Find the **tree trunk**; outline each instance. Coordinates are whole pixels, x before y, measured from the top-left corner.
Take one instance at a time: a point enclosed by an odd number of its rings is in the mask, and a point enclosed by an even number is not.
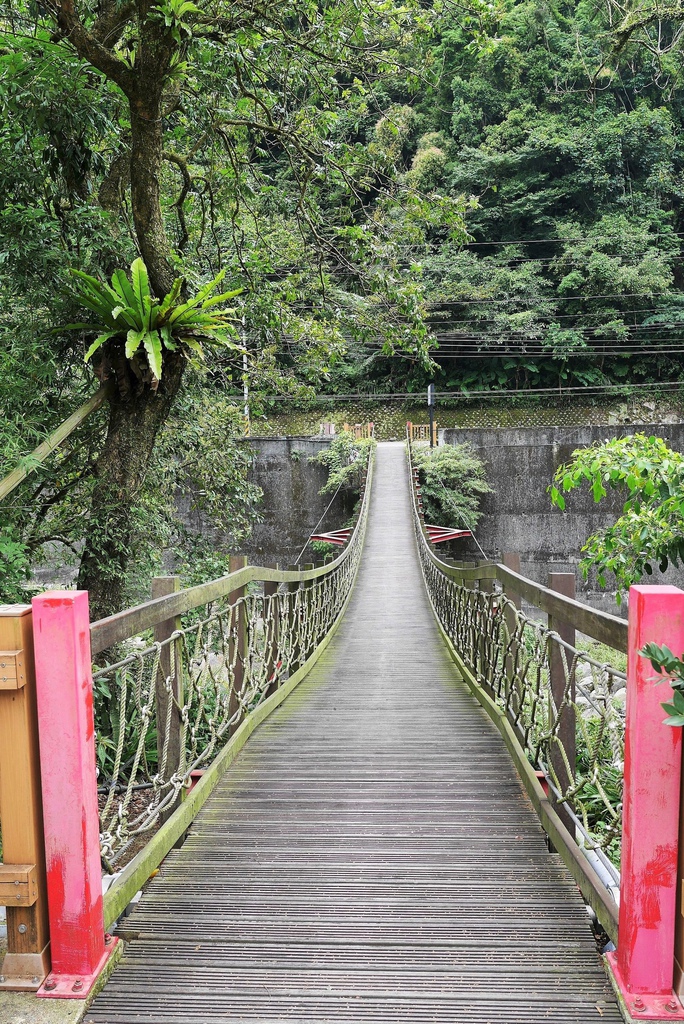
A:
[[[155,97],[152,102],[139,100],[131,104],[131,197],[134,225],[142,257],[147,267],[153,292],[160,298],[171,290],[175,275],[170,259],[168,239],[166,234],[161,203],[160,180],[163,161],[161,99]]]
[[[138,14],[140,35],[136,59],[137,78],[130,99],[131,133],[131,200],[134,225],[142,257],[146,264],[154,293],[159,297],[169,292],[175,276],[172,265],[161,200],[161,177],[163,161],[163,96],[176,46],[171,33],[156,19],[149,18],[151,11],[157,0],[138,0]]]
[[[138,0],[123,13],[116,4],[105,3],[93,34],[86,30],[75,13],[74,5],[65,1],[58,4],[59,26],[83,58],[91,61],[122,89],[128,100],[131,120],[130,183],[134,225],[140,251],[146,265],[153,293],[160,299],[172,289],[175,276],[161,202],[161,178],[163,155],[163,94],[177,45],[171,32],[158,17],[150,17],[157,0]],[[111,343],[106,351],[117,378],[118,389],[110,398],[110,416],[106,441],[95,467],[95,482],[78,582],[80,588],[89,590],[91,617],[96,620],[120,610],[125,603],[134,532],[135,505],[144,484],[158,432],[167,419],[182,380],[186,356],[181,352],[163,352],[163,373],[157,392],[139,383],[125,358],[123,346]],[[115,40],[135,11],[137,21],[138,39],[134,70],[126,69],[118,57],[101,43],[98,32]]]
[[[121,610],[126,603],[129,564],[136,552],[131,548],[134,540],[135,505],[144,484],[158,432],[168,417],[181,384],[185,363],[183,355],[166,353],[163,377],[157,393],[147,389],[124,400],[118,390],[110,398],[110,416],[106,441],[95,467],[95,481],[84,549],[79,572],[78,587],[89,591],[91,621],[95,621]]]

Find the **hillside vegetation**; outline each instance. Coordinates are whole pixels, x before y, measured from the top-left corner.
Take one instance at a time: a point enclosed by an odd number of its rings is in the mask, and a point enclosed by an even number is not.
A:
[[[2,507],[0,557],[14,598],[49,545],[71,553],[99,616],[125,604],[169,544],[181,560],[196,558],[195,541],[182,535],[172,507],[179,487],[203,496],[213,517],[239,518],[239,530],[247,530],[257,502],[228,438],[240,431],[244,384],[255,423],[311,408],[315,395],[420,394],[431,379],[441,392],[523,394],[527,389],[655,385],[660,398],[682,376],[682,44],[684,11],[641,5],[466,0],[465,4],[357,0],[317,3],[144,2],[51,0],[0,6],[0,468],[7,471],[103,381],[111,383],[107,408]],[[128,313],[109,308],[98,328],[73,270],[136,292]],[[383,409],[349,404],[333,406],[335,418],[381,420]],[[223,296],[210,308],[209,289],[216,276]]]

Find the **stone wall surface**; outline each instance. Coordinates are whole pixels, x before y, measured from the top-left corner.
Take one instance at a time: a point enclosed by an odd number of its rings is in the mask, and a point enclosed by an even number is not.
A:
[[[476,532],[477,538],[488,557],[499,561],[506,550],[520,555],[523,574],[542,584],[547,584],[549,571],[567,571],[581,560],[581,547],[590,535],[611,525],[622,510],[625,495],[612,491],[597,505],[587,487],[568,494],[566,513],[551,506],[547,489],[558,466],[569,459],[576,448],[636,432],[663,437],[673,449],[684,452],[684,424],[620,425],[494,429],[486,428],[446,429],[440,432],[440,443],[470,443],[487,467],[487,477],[495,492],[483,498],[483,515]],[[577,572],[577,591],[582,600],[606,611],[618,612],[613,591],[602,590],[591,576],[586,582]],[[671,568],[663,575],[656,568],[648,583],[669,583],[684,587],[684,570]],[[476,546],[455,541],[449,553],[458,558],[481,558]]]
[[[245,554],[251,564],[264,565],[277,562],[285,566],[296,561],[313,530],[340,529],[352,514],[353,504],[348,495],[339,494],[330,506],[332,496],[318,494],[328,478],[328,469],[309,460],[330,444],[330,438],[282,437],[251,437],[241,442],[253,450],[254,456],[250,477],[264,492],[259,509],[264,521],[254,527],[251,537],[240,545],[241,553]],[[230,539],[216,531],[212,532],[205,529],[220,548],[230,547]],[[190,526],[194,529],[203,529],[201,522],[186,512]],[[310,547],[305,554],[307,562],[313,558]]]

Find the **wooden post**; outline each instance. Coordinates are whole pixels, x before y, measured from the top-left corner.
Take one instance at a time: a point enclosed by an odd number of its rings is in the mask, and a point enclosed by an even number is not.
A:
[[[48,897],[52,970],[38,992],[39,996],[82,999],[87,996],[116,943],[110,936],[105,943],[101,878],[98,804],[88,595],[86,591],[54,592],[33,598],[34,641]]]
[[[563,792],[573,784],[576,765],[576,717],[574,704],[576,695],[572,653],[563,650],[557,642],[551,641],[549,655],[550,687],[554,705],[557,713],[567,689],[567,699],[569,703],[562,711],[556,735],[558,742],[564,749],[570,768],[569,773],[564,761],[560,747],[551,745],[550,760],[559,782],[559,787]],[[549,589],[570,598],[575,599],[576,585],[574,572],[551,572],[549,576]],[[564,642],[574,647],[576,639],[575,626],[560,618],[548,615],[548,628],[558,634]],[[564,805],[558,805],[556,810],[573,837],[575,832],[574,824]],[[565,664],[570,675],[569,681],[565,669]]]
[[[301,659],[301,637],[298,636],[300,623],[300,610],[296,604],[297,599],[296,595],[300,588],[300,582],[287,583],[287,590],[290,595],[287,619],[287,628],[290,635],[288,646],[292,652],[288,669],[288,675],[292,676],[300,667]],[[289,571],[300,572],[300,567],[296,564],[292,564],[287,567]]]
[[[0,990],[37,990],[50,969],[48,917],[35,677],[32,610],[26,605],[0,605],[0,820],[2,824],[3,862],[0,866],[0,903],[7,906],[7,953],[0,967]]]
[[[672,586],[631,586],[629,593],[629,615],[621,888],[618,950],[606,957],[627,1012],[635,1019],[684,1020],[684,1008],[673,991],[675,946],[675,922],[681,907],[681,894],[677,885],[679,816],[682,763],[682,729],[663,725],[665,714],[660,704],[672,700],[672,689],[665,677],[659,677],[639,652],[648,641],[667,646],[678,655],[684,650],[684,592]]]
[[[508,689],[507,704],[511,705],[511,691],[514,684],[518,660],[518,644],[516,640],[510,640],[509,649],[506,659],[505,668]],[[503,565],[519,575],[521,570],[520,557],[518,553],[507,552],[503,553]],[[509,637],[513,637],[517,626],[517,618],[513,608],[506,606],[504,612],[504,619]],[[520,595],[512,591],[504,590],[506,597],[519,612],[522,604]],[[515,706],[511,709],[518,714],[520,697],[516,693]]]
[[[304,663],[309,657],[315,648],[316,645],[312,630],[313,595],[312,590],[316,582],[312,580],[304,582],[303,624],[302,624],[307,642],[302,653],[301,662]],[[314,562],[303,564],[304,571],[312,570],[316,567]]]
[[[278,582],[265,581],[264,586],[264,616],[266,677],[269,682],[269,690],[275,689],[279,686],[281,669],[279,653],[280,611],[278,596]],[[278,569],[277,563],[270,567]]]
[[[232,627],[229,645],[229,654],[230,664],[234,665],[233,670],[229,709],[229,714],[231,718],[237,711],[239,707],[239,695],[244,684],[245,662],[247,650],[246,618],[244,601],[237,603],[246,597],[247,588],[243,586],[231,592],[228,596],[228,604],[237,606],[232,622]],[[231,555],[229,566],[231,574],[247,566],[247,558],[243,555]],[[233,724],[231,731],[234,732],[239,724],[239,718]]]
[[[184,696],[183,687],[182,646],[181,640],[168,642],[173,633],[181,628],[181,618],[178,614],[154,626],[154,641],[163,644],[157,677],[155,681],[155,702],[157,737],[158,771],[161,767],[165,745],[167,752],[164,778],[169,779],[175,774],[183,771],[185,762],[185,751],[181,746],[182,717],[179,709],[183,704]],[[162,576],[152,578],[151,595],[153,599],[162,597],[181,591],[180,578],[176,576]],[[169,817],[178,802],[177,800],[163,813],[163,820]],[[167,680],[171,688],[171,693],[167,687]]]
[[[481,631],[479,649],[480,671],[481,681],[491,695],[493,693],[490,667],[488,666],[487,651],[489,641],[487,635],[491,636],[491,630],[489,635],[486,628]],[[478,591],[484,595],[492,594],[494,590],[494,581],[489,579],[478,581]],[[482,603],[483,608],[491,607],[486,599]],[[490,618],[486,614],[484,618]]]
[[[504,566],[519,575],[521,574],[521,562],[519,553],[509,552],[504,552],[502,561]],[[521,608],[521,601],[520,597],[517,593],[506,591],[506,595],[513,604],[519,609]]]

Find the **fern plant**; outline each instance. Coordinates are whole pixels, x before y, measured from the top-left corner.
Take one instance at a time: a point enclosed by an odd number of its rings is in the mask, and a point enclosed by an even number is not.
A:
[[[79,270],[70,271],[79,283],[75,295],[80,304],[96,315],[90,323],[69,324],[69,328],[97,332],[97,336],[87,350],[84,358],[87,363],[108,341],[120,340],[125,344],[125,357],[132,362],[147,361],[152,387],[156,387],[162,376],[164,351],[173,352],[181,348],[203,358],[203,342],[237,350],[241,347],[232,339],[236,332],[233,326],[234,310],[214,308],[237,296],[242,289],[211,296],[224,277],[225,271],[202,287],[194,297],[186,301],[181,298],[183,278],[177,278],[168,294],[159,300],[151,294],[147,269],[143,260],[138,257],[130,267],[130,279],[124,270],[115,270],[109,285]]]

